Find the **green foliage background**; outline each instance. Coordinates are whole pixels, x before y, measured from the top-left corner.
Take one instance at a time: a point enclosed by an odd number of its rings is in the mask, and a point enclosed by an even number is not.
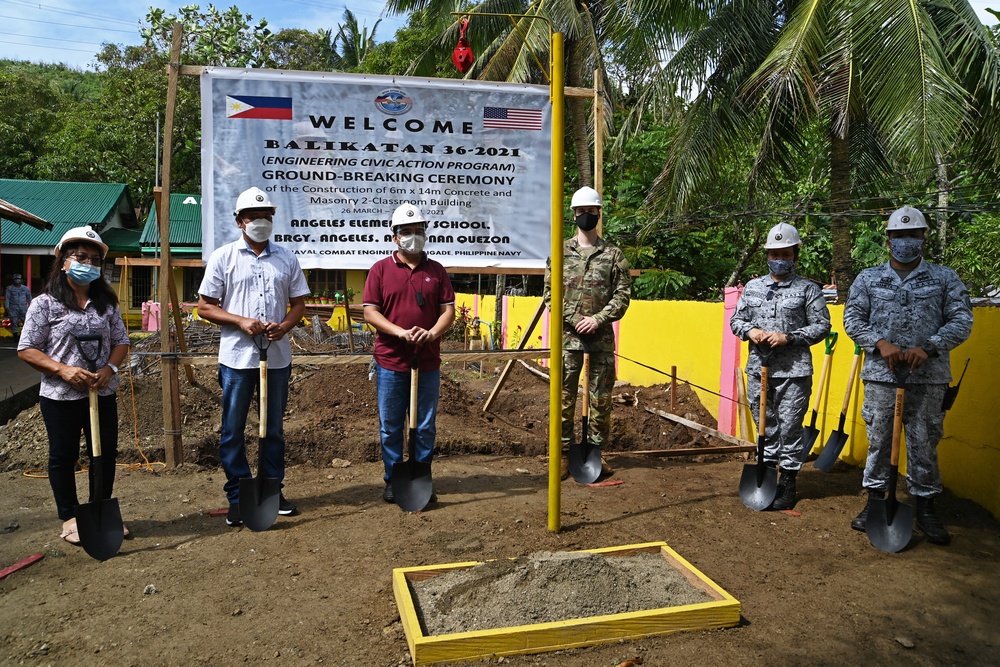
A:
[[[0,60],[0,178],[128,183],[145,220],[156,179],[157,123],[163,124],[171,27],[176,20],[185,25],[182,63],[402,75],[423,67],[421,75],[459,78],[449,60],[451,20],[443,21],[435,4],[421,4],[392,38],[377,43],[375,27],[362,26],[348,9],[337,26],[312,32],[295,28],[272,33],[266,20],[244,15],[236,6],[225,10],[188,5],[173,13],[152,7],[140,31],[145,43],[139,47],[108,44],[95,57],[96,71],[78,71],[62,66]],[[608,77],[611,120],[605,129],[603,233],[624,250],[633,267],[642,271],[633,284],[636,299],[719,299],[723,286],[742,282],[766,269],[761,242],[770,226],[784,220],[797,226],[804,240],[797,271],[822,283],[831,281],[831,235],[829,155],[824,118],[806,126],[796,141],[796,151],[785,156],[789,169],[770,175],[767,188],[749,187],[760,149],[753,137],[727,143],[711,156],[714,178],[692,189],[683,209],[667,209],[654,197],[692,104],[686,98],[662,94],[654,107],[645,106],[640,90],[659,74],[656,67],[636,56],[635,44],[601,31],[609,16],[595,15],[594,29]],[[940,244],[936,223],[927,255],[955,267],[975,295],[990,294],[1000,282],[1000,215],[995,193],[996,172],[970,167],[974,147],[956,146],[948,167],[956,186],[948,205],[946,243]],[[887,260],[882,224],[889,210],[903,203],[935,207],[941,186],[930,171],[894,172],[884,165],[864,165],[870,174],[882,169],[880,177],[856,183],[851,206],[860,213],[851,218],[852,262],[857,269]],[[179,77],[171,174],[173,191],[200,192],[200,98],[196,77]],[[577,145],[566,137],[566,236],[574,231],[568,207],[570,194],[585,181],[577,171]]]

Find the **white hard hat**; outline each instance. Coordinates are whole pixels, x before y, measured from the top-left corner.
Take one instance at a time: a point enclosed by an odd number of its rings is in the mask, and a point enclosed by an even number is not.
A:
[[[796,246],[801,244],[801,238],[796,228],[790,224],[782,222],[772,227],[768,234],[767,240],[764,246],[765,249],[778,249]]]
[[[276,207],[271,201],[268,195],[264,191],[257,187],[251,187],[240,194],[237,199],[234,215],[239,215],[243,210],[248,209],[269,208],[276,211]]]
[[[83,226],[70,229],[65,233],[54,248],[54,255],[58,256],[64,244],[73,241],[83,241],[91,243],[100,247],[102,260],[106,257],[108,251],[108,247],[102,240],[98,233],[88,226]]]
[[[590,206],[603,207],[602,201],[600,196],[596,190],[590,187],[584,186],[576,191],[573,196],[571,202],[571,208],[574,209],[581,207],[586,207]]]
[[[418,207],[410,203],[403,203],[395,209],[392,215],[392,226],[394,233],[397,227],[406,225],[422,223],[426,224],[428,222]]]
[[[919,210],[909,206],[905,206],[894,211],[890,216],[887,223],[886,231],[917,229],[929,229],[924,216]]]

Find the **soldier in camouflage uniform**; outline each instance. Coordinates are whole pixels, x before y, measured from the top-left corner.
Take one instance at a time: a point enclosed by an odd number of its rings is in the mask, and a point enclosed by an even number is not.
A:
[[[768,373],[767,420],[764,437],[764,459],[772,467],[780,465],[781,472],[773,509],[790,509],[796,503],[796,476],[802,464],[798,456],[802,446],[803,422],[812,388],[812,359],[809,347],[824,339],[831,327],[828,309],[820,285],[795,274],[795,263],[798,258],[801,240],[795,226],[781,222],[770,230],[766,245],[769,275],[753,279],[745,287],[729,324],[735,336],[753,343],[747,362],[748,394],[754,419],[759,425],[759,407],[761,383],[761,349],[770,350]]]
[[[590,187],[583,187],[574,194],[571,204],[578,229],[576,234],[564,242],[564,272],[562,428],[561,436],[564,453],[574,438],[574,416],[584,351],[590,353],[590,389],[589,440],[593,445],[602,446],[609,441],[612,404],[612,391],[616,377],[614,352],[615,340],[612,323],[623,317],[630,303],[631,283],[628,263],[621,250],[598,236],[596,228],[601,216],[603,204],[598,193]],[[551,261],[547,264],[543,297],[546,307],[551,305]]]
[[[865,530],[871,498],[883,498],[889,473],[896,383],[905,376],[903,420],[906,438],[908,491],[917,499],[916,522],[931,543],[947,544],[951,538],[934,511],[934,499],[943,489],[935,448],[943,434],[943,398],[951,377],[949,351],[965,341],[971,333],[973,318],[967,289],[953,270],[921,260],[927,224],[921,211],[907,206],[893,212],[886,227],[891,259],[885,264],[863,270],[851,286],[843,315],[846,333],[867,352],[861,376],[865,386],[862,414],[867,427],[869,449],[862,486],[868,490],[869,501],[851,524],[856,530]]]

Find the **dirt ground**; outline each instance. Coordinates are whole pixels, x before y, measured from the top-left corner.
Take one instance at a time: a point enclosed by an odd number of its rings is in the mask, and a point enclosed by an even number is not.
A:
[[[216,452],[220,414],[213,366],[195,368],[197,387],[181,380],[185,464],[175,470],[137,464],[163,461],[160,377],[150,359],[136,356],[134,379],[121,387],[121,455],[115,493],[133,536],[110,561],[101,564],[62,540],[48,482],[24,473],[44,469],[47,444],[37,407],[24,411],[0,431],[0,569],[38,552],[44,559],[0,581],[0,665],[234,665],[238,664],[388,666],[407,664],[410,658],[391,587],[391,568],[502,558],[657,541],[664,541],[743,604],[739,627],[654,637],[602,646],[501,659],[504,665],[614,666],[641,655],[645,665],[885,665],[1000,665],[1000,635],[994,609],[1000,592],[1000,523],[975,503],[945,494],[938,505],[954,540],[948,548],[929,545],[916,530],[910,548],[893,556],[876,550],[848,524],[862,505],[859,470],[839,465],[828,475],[807,466],[799,478],[800,500],[793,513],[753,512],[743,507],[736,493],[744,461],[741,456],[663,457],[629,452],[724,444],[646,412],[646,407],[669,411],[667,386],[616,388],[613,441],[606,454],[619,486],[587,487],[568,480],[561,485],[560,532],[549,531],[547,480],[548,383],[518,363],[489,413],[480,410],[495,382],[493,363],[479,370],[454,361],[444,367],[434,479],[440,501],[421,514],[407,514],[383,502],[374,389],[363,364],[332,366],[296,364],[285,428],[288,444],[286,493],[303,511],[262,533],[230,528],[213,511],[226,506]],[[704,424],[714,423],[689,389],[681,387],[677,413]],[[318,351],[321,346],[297,330],[296,351]],[[211,337],[205,333],[191,339],[211,348]],[[135,350],[157,349],[155,341],[137,345]],[[498,664],[496,657],[466,664]],[[247,440],[256,441],[253,419]],[[77,483],[85,498],[85,475]]]

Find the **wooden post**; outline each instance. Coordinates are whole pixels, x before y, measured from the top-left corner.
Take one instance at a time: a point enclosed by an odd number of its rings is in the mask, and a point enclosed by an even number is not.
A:
[[[676,395],[677,391],[676,374],[676,366],[671,366],[671,374],[670,397],[670,412],[676,415]]]
[[[171,54],[168,76],[168,85],[164,131],[161,206],[158,217],[160,236],[160,273],[159,298],[161,305],[160,327],[161,341],[161,370],[163,413],[163,438],[166,467],[173,468],[183,463],[183,453],[179,401],[178,362],[172,347],[169,318],[163,316],[162,309],[170,300],[170,288],[172,281],[170,266],[170,185],[173,129],[178,83],[182,28],[180,23],[175,23],[173,29]]]
[[[169,304],[173,317],[178,345],[181,353],[187,353],[187,348],[183,324],[180,313],[180,303],[176,291],[176,287],[172,278],[172,273],[170,273],[167,280],[168,290],[170,300]],[[154,189],[154,205],[156,208],[158,222],[160,218],[162,202],[162,188],[157,185]],[[189,383],[193,385],[197,384],[193,374],[193,367],[185,362],[184,366],[186,377]],[[163,314],[161,308],[161,332]]]
[[[594,114],[594,188],[603,198],[603,152],[604,100],[601,73],[601,69],[594,69],[594,90],[593,94]],[[603,236],[603,215],[597,229],[598,235]]]
[[[507,361],[492,391],[484,403],[482,410],[483,412],[488,411],[499,391],[501,387],[505,382],[511,371],[514,360],[512,359]],[[533,330],[539,321],[545,309],[544,300],[540,300],[539,306],[519,342],[517,349],[520,350],[525,348],[528,341]]]

